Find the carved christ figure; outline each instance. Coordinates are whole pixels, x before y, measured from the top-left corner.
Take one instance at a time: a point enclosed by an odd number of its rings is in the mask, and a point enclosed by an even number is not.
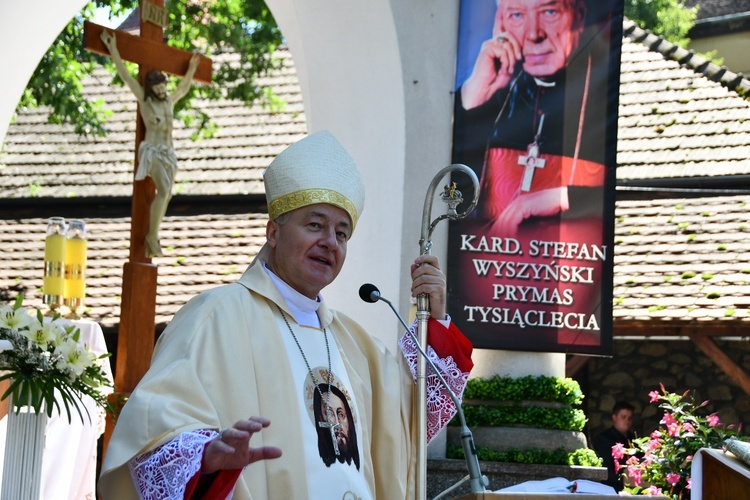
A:
[[[145,138],[140,144],[138,151],[138,168],[134,179],[141,180],[150,176],[155,183],[156,195],[150,210],[149,229],[145,239],[146,257],[162,256],[158,233],[161,222],[166,212],[177,170],[177,161],[172,138],[174,114],[174,105],[187,94],[200,59],[197,54],[191,58],[187,72],[172,94],[167,93],[166,84],[167,76],[156,70],[147,73],[143,88],[127,69],[117,49],[115,33],[107,31],[101,33],[102,41],[109,51],[120,76],[136,97],[140,106],[140,112],[146,128]]]

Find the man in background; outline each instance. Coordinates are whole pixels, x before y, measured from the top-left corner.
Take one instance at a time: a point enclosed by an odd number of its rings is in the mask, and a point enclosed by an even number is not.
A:
[[[594,437],[593,442],[593,447],[598,456],[602,459],[604,465],[608,470],[608,477],[604,484],[612,486],[617,491],[623,490],[623,483],[616,470],[612,450],[615,445],[620,444],[628,446],[631,440],[636,437],[632,429],[634,413],[634,406],[627,402],[619,401],[614,406],[611,413],[612,422],[612,426]]]

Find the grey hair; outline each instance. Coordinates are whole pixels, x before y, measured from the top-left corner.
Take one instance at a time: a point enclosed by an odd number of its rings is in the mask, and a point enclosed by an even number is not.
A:
[[[280,225],[284,225],[289,219],[290,218],[290,214],[289,212],[285,212],[277,217],[277,218],[273,220]]]

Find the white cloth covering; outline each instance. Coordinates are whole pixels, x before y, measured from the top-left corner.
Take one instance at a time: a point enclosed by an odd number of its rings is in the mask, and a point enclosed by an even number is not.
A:
[[[84,403],[91,416],[90,422],[85,413],[83,423],[75,410],[72,414],[72,419],[69,423],[66,413],[53,412],[52,417],[48,420],[42,469],[41,500],[95,500],[96,467],[97,457],[97,441],[104,431],[105,421],[105,411],[97,406],[93,399],[86,397]],[[107,349],[102,330],[98,323],[84,320],[71,321],[61,321],[75,324],[81,330],[80,343],[87,344],[92,352],[98,355],[106,353]],[[7,415],[0,420],[0,472],[4,464],[4,456],[7,422]],[[112,382],[109,359],[103,359],[103,367]]]

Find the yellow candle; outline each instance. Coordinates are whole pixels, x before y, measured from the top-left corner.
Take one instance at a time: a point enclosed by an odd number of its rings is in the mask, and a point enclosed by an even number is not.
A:
[[[64,266],[66,239],[64,235],[55,233],[47,236],[45,240],[45,255],[44,272],[43,289],[45,295],[62,297],[64,290]]]
[[[66,243],[65,252],[65,284],[64,295],[65,299],[83,299],[85,295],[85,280],[87,244],[86,239],[77,236],[68,239]]]

